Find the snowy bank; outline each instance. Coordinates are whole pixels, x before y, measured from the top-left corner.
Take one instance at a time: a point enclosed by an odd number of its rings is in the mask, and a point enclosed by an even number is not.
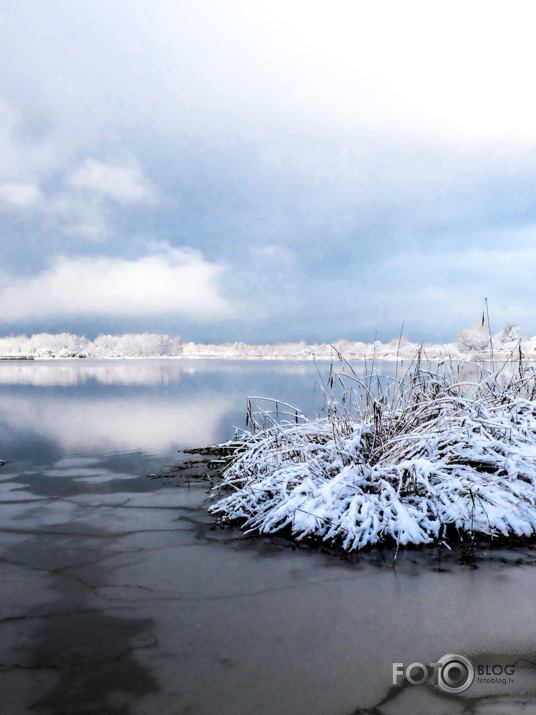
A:
[[[478,365],[457,365],[445,362],[432,371],[417,360],[402,378],[360,377],[347,366],[344,374],[332,373],[324,388],[327,416],[311,420],[291,410],[283,420],[267,410],[247,414],[252,428],[227,446],[233,453],[223,471],[218,500],[209,510],[225,522],[240,521],[246,529],[264,533],[290,529],[295,538],[315,537],[351,551],[392,539],[398,544],[424,544],[480,534],[492,537],[532,537],[536,530],[536,373],[521,363],[504,365],[493,373]]]
[[[536,359],[536,339],[525,341],[512,329],[503,331],[492,338],[476,329],[462,331],[455,343],[436,344],[432,343],[419,344],[411,342],[403,337],[384,344],[379,341],[373,343],[345,340],[339,340],[332,343],[309,344],[304,341],[255,345],[241,342],[217,344],[206,344],[185,342],[178,336],[173,337],[163,334],[152,333],[111,335],[99,335],[93,340],[68,333],[53,334],[41,333],[30,336],[22,335],[0,337],[0,356],[7,359],[99,358],[165,357],[229,359],[300,360],[333,360],[339,350],[350,360],[413,360],[420,350],[427,359],[433,360],[448,357],[455,359],[508,359],[511,355],[515,358],[521,353],[524,359]]]

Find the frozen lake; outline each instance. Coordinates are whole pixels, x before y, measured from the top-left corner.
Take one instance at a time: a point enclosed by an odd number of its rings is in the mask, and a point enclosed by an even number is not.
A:
[[[292,549],[280,539],[245,538],[238,529],[215,529],[206,511],[210,496],[206,485],[184,477],[151,479],[148,475],[191,457],[177,450],[212,444],[233,436],[233,425],[243,426],[247,395],[271,396],[294,404],[310,415],[319,401],[310,376],[293,362],[146,360],[122,361],[70,361],[0,362],[0,457],[10,462],[0,469],[0,711],[3,715],[80,713],[230,715],[350,715],[354,713],[536,713],[536,627],[534,623],[534,585],[536,578],[536,548],[476,550],[478,569],[462,563],[462,553],[401,550],[394,570],[392,550],[375,550],[347,560],[305,548]],[[447,653],[467,655],[478,669],[474,684],[455,696],[431,685],[413,686],[402,678],[392,687],[393,663],[434,663]]]

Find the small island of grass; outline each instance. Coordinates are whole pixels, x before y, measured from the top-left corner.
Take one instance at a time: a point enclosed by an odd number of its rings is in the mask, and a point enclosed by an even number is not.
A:
[[[390,541],[400,545],[446,544],[478,536],[500,540],[525,539],[536,535],[536,373],[520,360],[499,365],[443,362],[424,366],[419,355],[404,376],[386,379],[372,372],[362,377],[342,360],[343,372],[331,370],[328,379],[320,382],[325,396],[325,415],[312,420],[280,403],[273,409],[253,413],[248,402],[249,431],[239,433],[229,446],[221,482],[216,488],[219,499],[209,510],[223,523],[240,523],[244,529],[259,533],[290,531],[296,540],[312,538],[351,552]]]

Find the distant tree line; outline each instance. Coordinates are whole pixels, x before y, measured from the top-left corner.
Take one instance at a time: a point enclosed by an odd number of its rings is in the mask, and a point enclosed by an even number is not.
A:
[[[182,341],[180,337],[171,337],[167,335],[154,333],[111,335],[101,334],[92,341],[85,337],[63,332],[59,334],[40,333],[31,336],[19,335],[0,338],[0,355],[7,356],[27,355],[42,358],[52,357],[59,358],[81,358],[92,357],[97,358],[178,356],[182,354]]]
[[[536,341],[524,341],[519,327],[509,323],[496,335],[491,336],[487,324],[462,330],[458,335],[455,343],[441,344],[426,343],[422,345],[410,342],[406,337],[402,336],[385,344],[378,341],[367,343],[344,339],[332,343],[308,344],[304,341],[266,344],[251,344],[240,342],[217,344],[204,344],[184,341],[178,336],[173,337],[158,333],[125,334],[117,335],[101,334],[93,340],[66,332],[57,334],[41,333],[30,336],[18,335],[0,338],[0,357],[30,356],[38,358],[93,358],[170,357],[213,358],[252,358],[308,360],[313,359],[326,360],[335,359],[341,354],[349,360],[376,359],[380,360],[411,359],[422,346],[425,358],[434,359],[449,355],[455,358],[464,358],[476,353],[486,353],[491,349],[500,354],[511,353],[519,347],[525,352],[535,353]]]

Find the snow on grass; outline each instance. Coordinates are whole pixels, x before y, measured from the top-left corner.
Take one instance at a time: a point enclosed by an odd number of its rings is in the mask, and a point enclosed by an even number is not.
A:
[[[442,363],[426,370],[418,358],[404,377],[391,379],[372,374],[362,379],[354,372],[331,373],[323,385],[327,416],[311,420],[294,411],[282,419],[267,410],[254,414],[248,404],[249,430],[228,445],[231,451],[218,490],[220,498],[209,510],[225,522],[240,520],[244,528],[266,534],[289,528],[296,539],[314,537],[352,551],[392,539],[398,544],[424,544],[447,540],[447,534],[481,534],[491,537],[531,537],[536,531],[536,373],[519,362],[488,371],[483,365]]]

